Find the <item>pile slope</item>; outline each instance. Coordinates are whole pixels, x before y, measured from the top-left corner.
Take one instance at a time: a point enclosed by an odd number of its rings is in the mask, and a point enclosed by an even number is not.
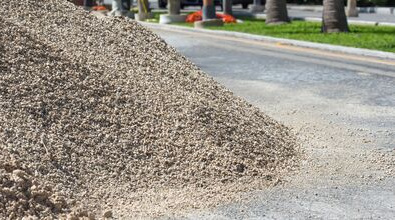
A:
[[[295,138],[288,128],[273,120],[214,81],[149,30],[130,20],[114,19],[99,19],[63,0],[10,0],[0,4],[0,59],[0,159],[10,161],[6,167],[1,167],[0,192],[11,192],[9,196],[0,195],[6,205],[0,206],[0,217],[21,216],[56,216],[69,213],[81,203],[95,215],[105,208],[115,209],[114,215],[119,217],[136,216],[156,216],[173,209],[188,207],[203,207],[204,204],[195,203],[189,205],[187,200],[174,202],[166,200],[162,208],[154,212],[156,203],[150,196],[171,197],[166,194],[170,190],[177,198],[186,190],[191,194],[209,189],[213,192],[236,192],[251,189],[249,184],[277,178],[279,172],[294,167],[297,155]],[[18,173],[39,181],[47,195],[43,200],[35,201],[32,192],[36,189],[35,184],[29,184],[23,188],[18,186]],[[11,200],[23,193],[29,199],[16,210]],[[220,199],[211,203],[207,200],[201,203],[216,205]],[[78,215],[88,216],[87,212],[79,212]],[[214,194],[203,199],[217,198]],[[142,200],[149,206],[140,205]],[[133,206],[133,212],[128,212]]]

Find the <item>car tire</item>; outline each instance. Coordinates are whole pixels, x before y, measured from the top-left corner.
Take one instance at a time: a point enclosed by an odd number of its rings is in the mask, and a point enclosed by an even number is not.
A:
[[[242,6],[243,9],[248,9],[249,4],[247,3],[243,3]]]
[[[158,0],[158,7],[162,9],[166,8],[167,4],[167,1],[163,0]]]

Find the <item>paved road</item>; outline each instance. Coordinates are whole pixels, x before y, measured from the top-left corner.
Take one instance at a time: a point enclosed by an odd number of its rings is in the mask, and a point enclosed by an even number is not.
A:
[[[214,77],[221,79],[246,80],[253,80],[269,82],[296,89],[313,89],[324,98],[348,102],[352,99],[360,105],[366,105],[395,107],[395,61],[391,61],[332,53],[324,53],[320,51],[277,45],[270,46],[252,41],[245,41],[238,39],[234,41],[228,41],[203,34],[194,34],[178,31],[170,32],[160,31],[159,34],[170,44],[178,49],[181,53],[189,58],[200,67]]]
[[[257,192],[252,192],[255,197],[252,201],[225,205],[213,210],[203,210],[186,214],[187,219],[328,219],[354,219],[358,218],[375,219],[394,219],[395,213],[395,61],[377,60],[368,58],[323,52],[281,45],[266,44],[253,41],[236,40],[219,38],[202,34],[193,34],[177,31],[159,31],[155,31],[168,42],[210,75],[237,95],[241,96],[260,108],[267,114],[291,127],[300,135],[306,159],[302,164],[299,172],[289,177],[284,178],[284,185]]]

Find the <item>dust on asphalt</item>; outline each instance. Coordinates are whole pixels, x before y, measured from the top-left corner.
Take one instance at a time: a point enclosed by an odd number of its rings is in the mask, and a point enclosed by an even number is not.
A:
[[[395,130],[394,123],[395,113],[394,90],[393,85],[395,78],[387,76],[395,71],[395,67],[347,60],[322,56],[311,58],[313,54],[288,51],[282,47],[278,49],[246,43],[238,43],[197,34],[158,30],[154,31],[221,83],[238,95],[245,98],[267,114],[294,129],[303,144],[302,148],[305,152],[305,157],[298,172],[283,179],[284,184],[259,191],[248,192],[248,197],[255,198],[247,202],[226,204],[218,208],[189,213],[188,217],[194,219],[302,219],[310,218],[319,219],[378,219],[391,219],[395,212],[395,195],[394,191],[395,177]]]

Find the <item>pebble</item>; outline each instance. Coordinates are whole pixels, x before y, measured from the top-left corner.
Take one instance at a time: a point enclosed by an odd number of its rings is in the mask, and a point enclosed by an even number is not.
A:
[[[103,215],[104,218],[111,218],[112,216],[112,211],[110,210],[108,210],[104,212]]]

